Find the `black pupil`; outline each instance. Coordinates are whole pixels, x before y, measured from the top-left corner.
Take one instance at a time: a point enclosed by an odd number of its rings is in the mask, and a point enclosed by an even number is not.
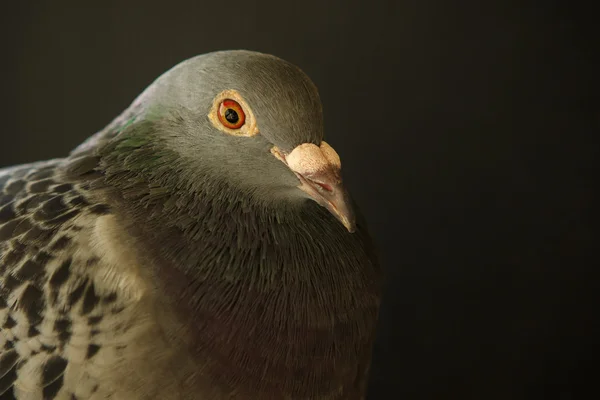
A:
[[[238,113],[234,110],[230,108],[225,111],[225,119],[229,122],[233,124],[237,123],[239,119]]]

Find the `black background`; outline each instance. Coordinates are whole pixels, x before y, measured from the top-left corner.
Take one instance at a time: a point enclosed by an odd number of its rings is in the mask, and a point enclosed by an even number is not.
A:
[[[370,222],[388,276],[373,367],[369,399],[417,399],[446,398],[479,399],[580,398],[590,369],[598,363],[592,345],[598,332],[594,301],[599,284],[594,278],[592,206],[592,164],[599,151],[592,141],[600,126],[592,59],[600,43],[592,28],[596,22],[591,11],[549,2],[485,1],[275,1],[122,1],[103,1],[101,8],[83,2],[47,1],[4,2],[1,9],[1,116],[0,166],[62,156],[117,115],[159,74],[186,58],[212,50],[242,48],[272,53],[299,65],[319,86],[326,116],[326,138],[342,156],[346,181]]]

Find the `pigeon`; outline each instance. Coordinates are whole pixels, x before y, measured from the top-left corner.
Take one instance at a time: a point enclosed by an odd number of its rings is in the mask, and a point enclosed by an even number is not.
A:
[[[322,104],[315,84],[296,66],[273,55],[245,50],[225,50],[198,55],[179,63],[150,84],[123,113],[71,151],[66,157],[0,169],[0,399],[39,400],[144,399],[364,399],[367,387],[383,280],[375,246],[364,219],[342,182],[340,157],[324,139]]]

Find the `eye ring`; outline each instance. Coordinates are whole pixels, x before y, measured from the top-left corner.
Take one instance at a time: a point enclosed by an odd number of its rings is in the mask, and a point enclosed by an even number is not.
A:
[[[246,115],[241,105],[237,101],[228,98],[221,101],[218,110],[218,118],[221,124],[227,128],[234,130],[240,129],[245,123],[246,119]]]
[[[208,119],[213,126],[220,131],[229,135],[241,137],[251,137],[260,133],[258,128],[256,119],[250,106],[237,90],[227,89],[219,93],[213,100],[212,105],[207,115]]]

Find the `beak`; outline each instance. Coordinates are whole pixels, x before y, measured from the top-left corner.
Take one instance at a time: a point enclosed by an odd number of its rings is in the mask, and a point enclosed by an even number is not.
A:
[[[346,228],[351,233],[355,232],[356,228],[354,212],[351,206],[348,193],[342,183],[340,159],[334,149],[323,141],[320,146],[310,143],[301,144],[286,154],[276,147],[271,148],[271,153],[290,168],[296,175],[301,183],[298,187],[306,193],[314,200],[333,214]]]

